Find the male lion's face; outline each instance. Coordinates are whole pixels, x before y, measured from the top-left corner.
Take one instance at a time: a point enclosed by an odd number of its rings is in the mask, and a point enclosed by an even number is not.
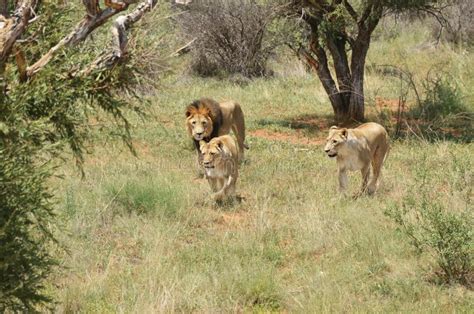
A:
[[[338,151],[345,143],[347,139],[347,129],[345,128],[339,128],[335,126],[332,126],[329,131],[329,136],[327,137],[327,141],[324,150],[327,154],[328,156],[332,158],[337,156],[338,152]]]
[[[203,166],[207,169],[211,169],[215,168],[217,161],[222,158],[223,150],[223,143],[219,141],[210,140],[212,141],[208,143],[204,141],[200,141],[200,148],[202,156],[202,162]]]
[[[209,115],[209,109],[201,106],[197,108],[193,107],[189,107],[186,112],[186,125],[189,133],[195,140],[199,141],[211,135],[213,129],[212,120]]]

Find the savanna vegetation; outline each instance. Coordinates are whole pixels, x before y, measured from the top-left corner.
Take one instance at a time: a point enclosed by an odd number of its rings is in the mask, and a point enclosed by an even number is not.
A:
[[[210,27],[215,36],[194,39],[192,21],[206,14],[228,14],[230,10],[189,11],[193,6],[161,4],[145,14],[129,32],[126,58],[108,58],[110,35],[106,24],[81,44],[63,47],[53,60],[30,78],[21,79],[21,63],[11,55],[2,83],[9,82],[2,97],[0,128],[1,142],[0,241],[0,309],[103,313],[124,312],[469,312],[473,307],[473,170],[474,54],[466,29],[452,37],[453,28],[439,27],[428,15],[383,16],[373,31],[364,69],[364,119],[385,125],[393,143],[382,172],[382,181],[375,196],[343,197],[337,193],[336,163],[325,156],[322,149],[329,126],[336,123],[333,107],[321,80],[293,44],[306,41],[308,33],[297,31],[303,22],[280,6],[270,11],[264,2],[242,1],[239,10],[231,10],[221,27],[207,25],[205,19],[195,28]],[[196,155],[184,127],[184,108],[190,101],[204,96],[239,101],[246,115],[248,149],[236,187],[242,201],[218,206],[210,199],[208,182],[196,176]],[[63,26],[50,33],[41,18],[30,25],[24,41],[18,45],[26,59],[38,60],[84,16],[81,5],[64,2],[66,6],[43,8],[49,19]],[[220,34],[234,34],[229,39],[245,47],[231,49],[220,41]],[[243,34],[232,31],[241,20],[254,26]],[[350,188],[354,194],[360,185],[360,174],[350,176]],[[246,5],[259,7],[244,18]],[[254,13],[279,12],[261,19]],[[205,50],[210,44],[224,47]]]

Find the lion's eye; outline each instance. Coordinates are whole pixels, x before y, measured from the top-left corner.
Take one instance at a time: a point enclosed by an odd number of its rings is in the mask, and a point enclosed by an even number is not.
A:
[[[192,121],[192,124],[195,125],[196,123],[196,121]]]
[[[205,125],[208,123],[205,121],[203,121],[202,124]]]

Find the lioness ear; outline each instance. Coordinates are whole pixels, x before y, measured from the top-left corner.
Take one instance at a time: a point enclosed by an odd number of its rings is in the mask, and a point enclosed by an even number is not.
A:
[[[337,128],[339,127],[334,125],[330,127],[330,130],[339,129]]]
[[[223,147],[224,147],[224,143],[220,140],[218,142],[217,140],[217,145],[220,150],[222,151]]]
[[[203,146],[205,146],[206,142],[204,140],[200,140],[199,143],[201,149]]]
[[[346,137],[347,139],[347,128],[343,128],[341,133],[343,137]]]

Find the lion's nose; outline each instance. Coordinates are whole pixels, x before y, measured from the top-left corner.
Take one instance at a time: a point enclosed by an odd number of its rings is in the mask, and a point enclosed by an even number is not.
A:
[[[324,150],[327,154],[330,150],[331,149],[324,149]]]
[[[196,134],[199,136],[200,136],[204,133],[202,132],[197,132]]]

